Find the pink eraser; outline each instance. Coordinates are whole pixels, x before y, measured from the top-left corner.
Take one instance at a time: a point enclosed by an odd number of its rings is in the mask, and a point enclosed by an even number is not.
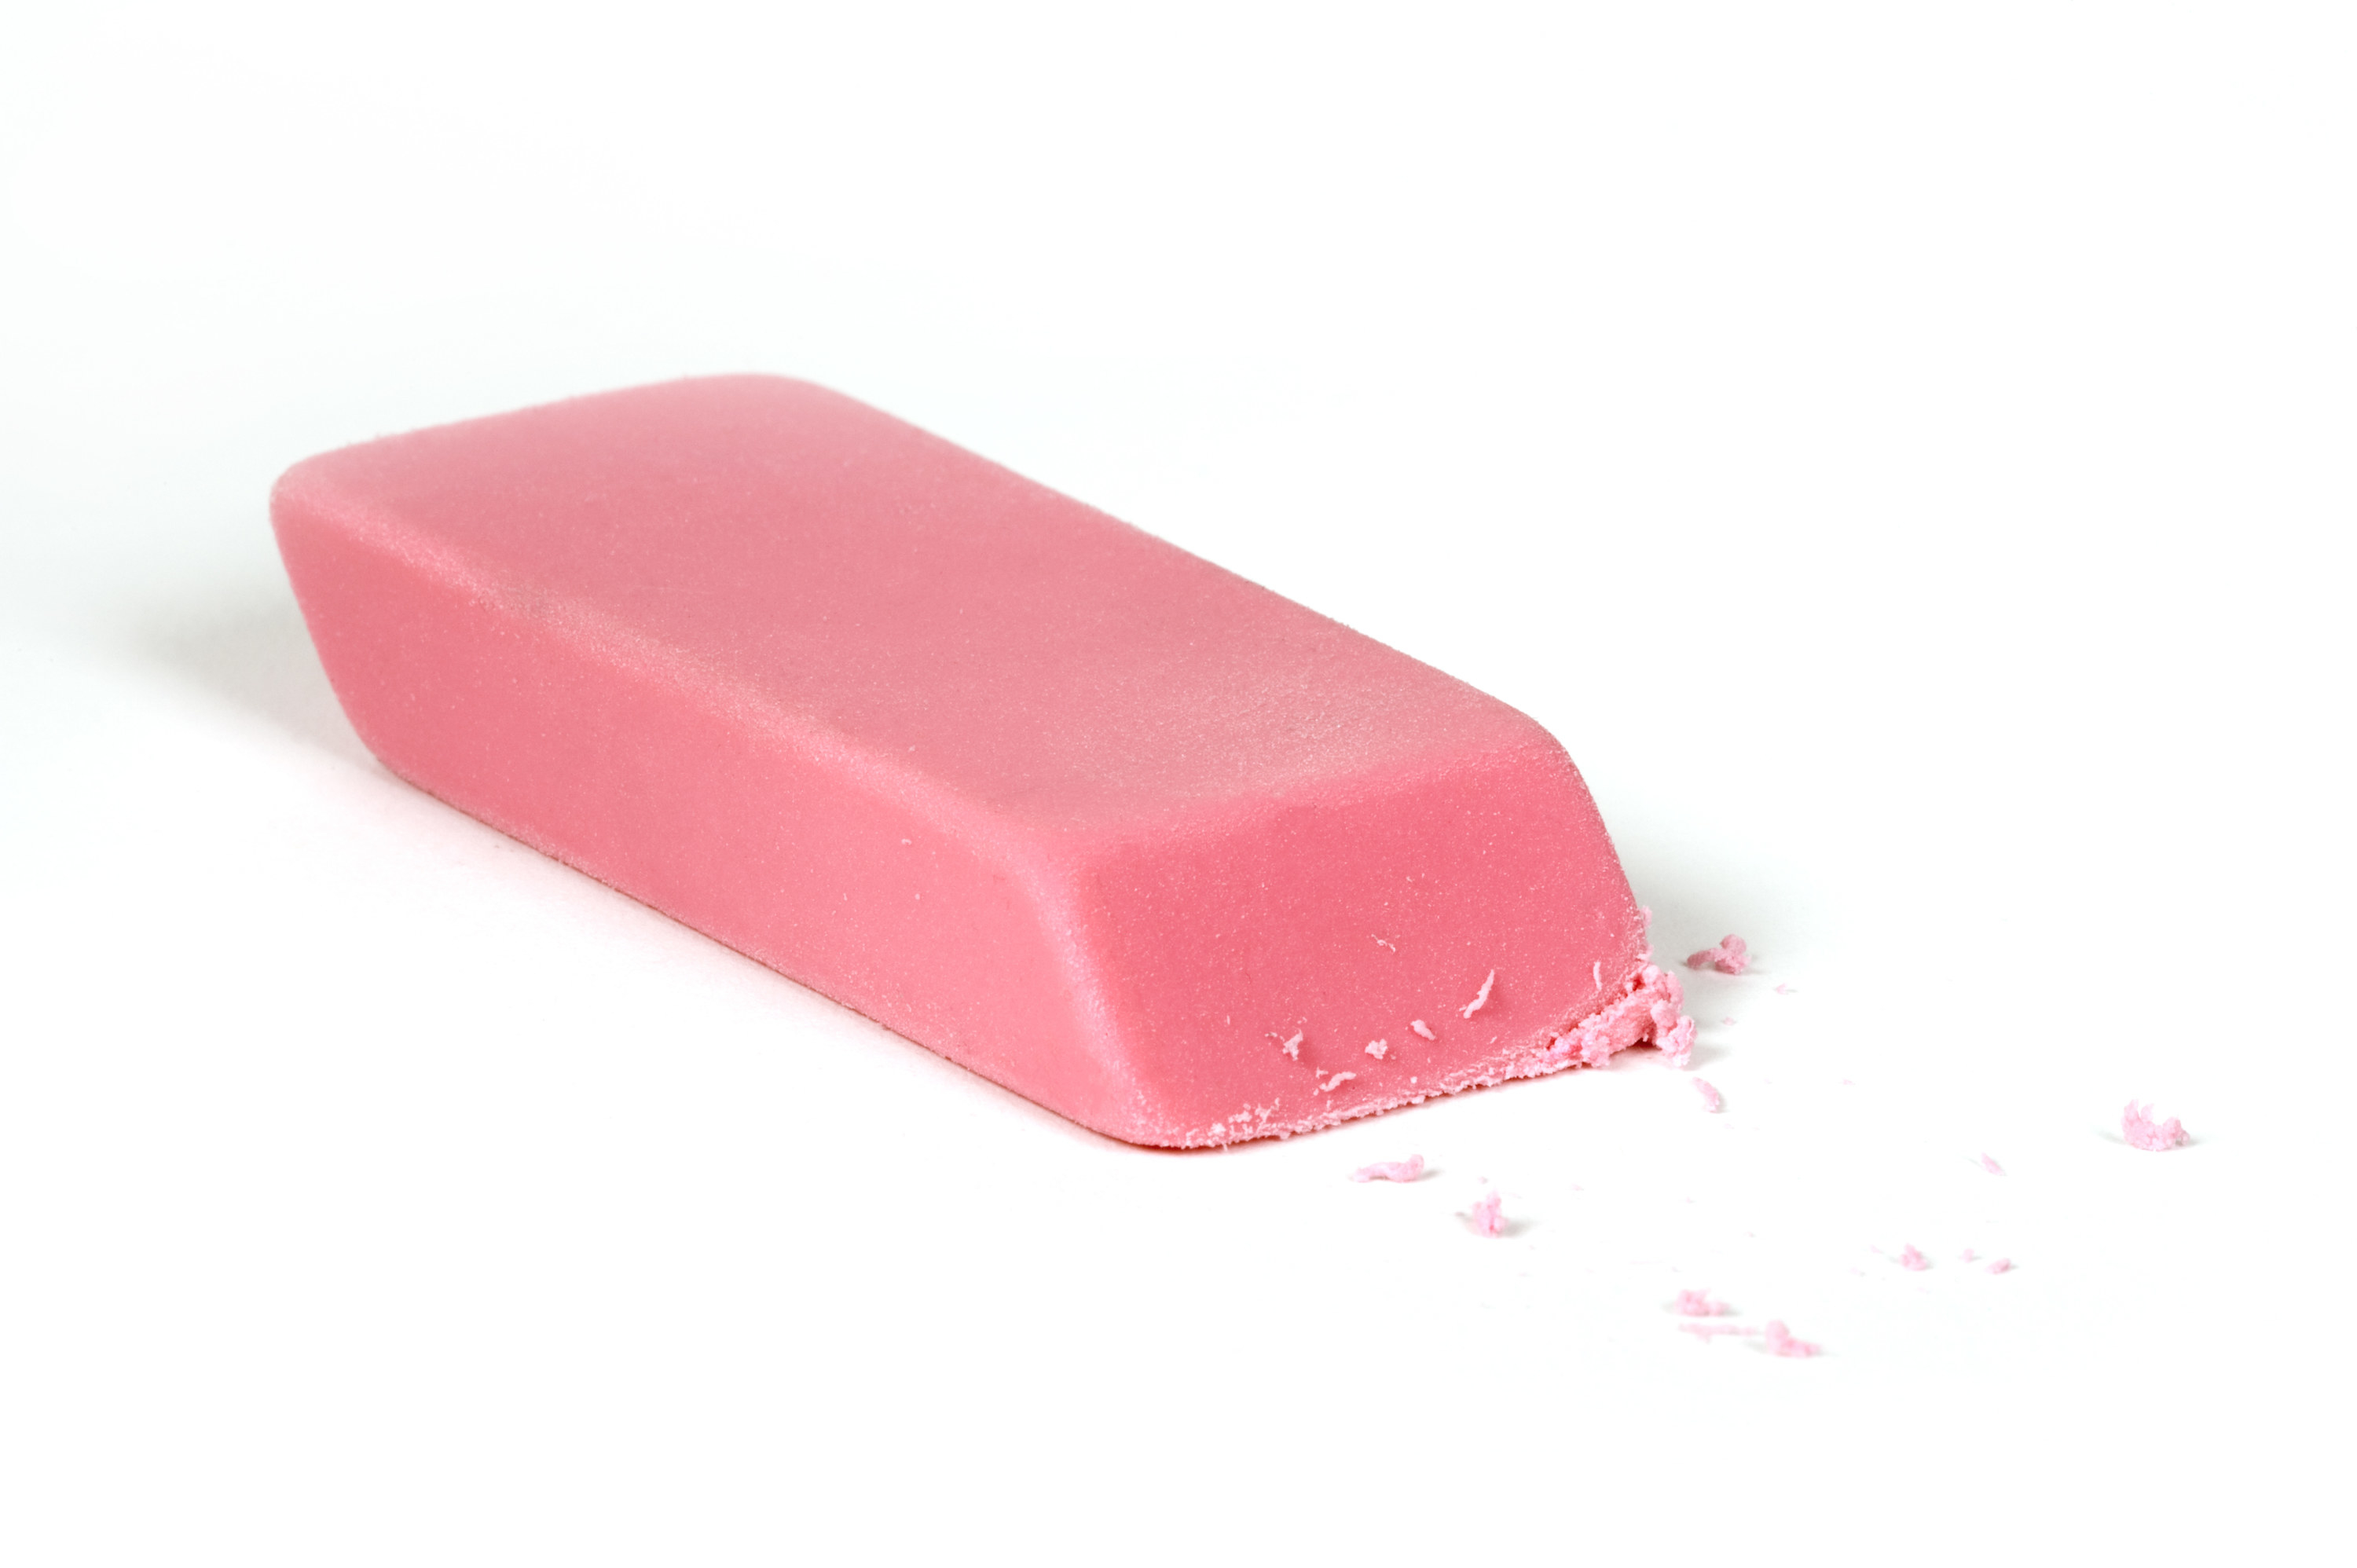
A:
[[[1186,553],[865,405],[806,382],[747,375],[613,392],[375,441],[301,462],[278,482],[271,509],[280,548],[328,676],[361,739],[399,777],[1074,1122],[1140,1144],[1194,1147],[1318,1128],[1426,1098],[1596,1060],[1677,1026],[1677,983],[1648,961],[1644,925],[1598,813],[1565,749],[1533,720],[1458,681]],[[1462,1019],[1436,1040],[1399,1019]]]

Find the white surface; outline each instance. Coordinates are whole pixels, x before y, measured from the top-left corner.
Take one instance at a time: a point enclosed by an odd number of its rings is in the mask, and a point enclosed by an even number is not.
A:
[[[2352,25],[2339,7],[1990,5],[1483,11],[858,9],[861,19],[676,9],[18,7],[0,63],[0,1559],[24,1563],[938,1560],[1587,1561],[2332,1556],[2347,1462],[2350,446],[2357,342]],[[285,464],[324,446],[577,392],[728,368],[825,380],[1157,532],[1501,695],[1547,723],[1581,760],[1670,952],[1742,932],[1759,978],[1695,985],[1721,1117],[1648,1058],[1214,1157],[1150,1155],[1089,1137],[404,788],[359,748],[319,676],[270,547],[264,496]],[[1664,1309],[1695,1285],[1826,1346],[1814,1362],[1689,1341]],[[2129,1096],[2184,1118],[2200,1141],[2159,1158],[2116,1141]],[[1418,1150],[1437,1170],[1414,1187],[1349,1186],[1348,1170]],[[1523,1228],[1491,1243],[1458,1222],[1488,1177]]]

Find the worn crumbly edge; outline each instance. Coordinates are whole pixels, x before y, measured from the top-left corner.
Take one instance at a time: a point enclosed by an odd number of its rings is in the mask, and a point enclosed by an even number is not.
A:
[[[1678,1041],[1673,1060],[1681,1066],[1691,1047],[1694,1025],[1683,1013],[1683,988],[1674,974],[1650,961],[1650,955],[1621,980],[1620,994],[1612,1000],[1537,1031],[1521,1042],[1429,1085],[1290,1120],[1276,1115],[1277,1106],[1248,1107],[1205,1129],[1192,1130],[1163,1147],[1211,1148],[1269,1137],[1282,1138],[1324,1130],[1353,1120],[1519,1079],[1541,1077],[1576,1068],[1600,1066],[1620,1052],[1643,1045]]]

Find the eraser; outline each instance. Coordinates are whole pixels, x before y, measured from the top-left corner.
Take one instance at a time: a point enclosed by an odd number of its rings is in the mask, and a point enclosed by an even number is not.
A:
[[[1437,1095],[1585,1064],[1656,1038],[1692,1039],[1599,817],[1566,750],[1534,720],[1458,681],[1159,540],[849,398],[798,381],[745,375],[617,392],[379,440],[303,461],[279,480],[271,510],[282,554],[328,677],[361,737],[392,771],[417,787],[1057,1112],[1117,1139],[1181,1148],[1308,1131]]]

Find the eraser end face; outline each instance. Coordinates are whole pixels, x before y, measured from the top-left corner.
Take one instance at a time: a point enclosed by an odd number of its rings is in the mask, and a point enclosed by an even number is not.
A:
[[[283,556],[330,680],[363,741],[411,783],[1056,1112],[1131,1143],[1190,1147],[1304,1131],[1467,1088],[1592,1062],[1678,1029],[1676,981],[1647,961],[1643,926],[1599,817],[1565,750],[1532,720],[1461,682],[1140,532],[835,392],[776,377],[722,377],[619,392],[381,440],[308,459],[281,478],[271,509]]]

